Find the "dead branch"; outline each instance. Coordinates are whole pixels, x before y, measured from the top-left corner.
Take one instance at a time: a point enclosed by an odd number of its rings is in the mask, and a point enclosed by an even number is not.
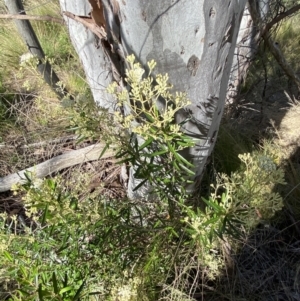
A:
[[[98,160],[101,153],[106,145],[105,143],[99,143],[86,147],[82,149],[71,151],[67,153],[53,158],[35,166],[28,168],[16,173],[0,178],[0,192],[7,191],[11,189],[12,185],[19,183],[26,183],[25,172],[30,172],[34,173],[35,177],[43,179],[46,176],[59,171],[59,170],[79,164],[81,164],[85,162]],[[114,151],[112,147],[106,151],[100,159],[103,159],[114,156]]]
[[[290,66],[286,60],[284,56],[280,50],[279,47],[275,46],[275,44],[273,40],[272,40],[269,32],[264,30],[262,25],[262,21],[257,10],[255,5],[255,1],[249,1],[249,9],[253,22],[260,32],[263,39],[267,46],[279,65],[287,76],[296,84],[299,90],[300,90],[300,79],[294,71]]]
[[[28,15],[10,14],[0,14],[0,19],[11,19],[26,20],[30,20],[45,21],[62,24],[64,24],[64,20],[62,19],[49,16],[36,16]]]
[[[273,20],[266,24],[262,30],[262,35],[266,34],[273,26],[281,21],[285,18],[290,16],[295,13],[299,10],[300,10],[300,4],[294,6],[293,7],[286,11],[281,13],[273,19]]]

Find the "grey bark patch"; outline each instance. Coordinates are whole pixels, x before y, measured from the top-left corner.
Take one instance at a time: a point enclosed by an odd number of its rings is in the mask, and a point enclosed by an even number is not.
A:
[[[216,13],[215,9],[212,7],[209,12],[209,16],[210,18],[214,18]]]
[[[195,76],[199,67],[200,63],[200,61],[198,57],[194,55],[192,55],[188,61],[187,68],[191,73],[192,76]]]
[[[147,18],[146,12],[143,10],[141,14],[142,15],[142,19],[146,22]]]

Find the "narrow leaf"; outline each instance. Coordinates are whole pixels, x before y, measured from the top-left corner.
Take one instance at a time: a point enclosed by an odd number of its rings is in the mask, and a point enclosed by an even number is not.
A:
[[[161,151],[157,151],[153,153],[151,153],[150,152],[149,157],[153,157],[158,156],[164,154],[168,152],[168,150],[159,150]]]
[[[63,288],[59,291],[60,296],[61,295],[67,292],[72,290],[74,288],[72,286],[68,286]]]
[[[42,218],[41,224],[44,225],[46,221],[46,216],[47,218],[49,204],[47,204],[44,211]]]
[[[81,293],[85,285],[86,281],[85,279],[77,291],[73,299],[73,301],[75,301],[79,300],[80,296]]]
[[[139,148],[140,151],[144,149],[146,147],[153,142],[154,139],[151,137],[149,139],[142,144]]]
[[[137,190],[143,185],[147,182],[147,179],[144,180],[133,189],[133,191],[136,191]]]
[[[104,154],[109,147],[109,143],[108,145],[107,143],[100,154],[99,159],[101,159]]]
[[[178,160],[190,167],[194,167],[194,165],[186,160],[184,157],[179,154],[180,153],[175,152],[175,155]]]
[[[4,249],[3,253],[6,258],[11,262],[13,262],[14,261],[12,256],[9,254],[11,253],[9,253],[5,250]]]
[[[206,199],[202,197],[202,200],[210,207],[216,210],[217,213],[222,212],[224,211],[223,207],[220,206],[214,202],[206,200]]]
[[[54,271],[52,275],[52,279],[54,292],[56,294],[60,293],[59,292],[58,287],[57,280],[55,272]]]
[[[39,301],[43,301],[44,300],[43,295],[42,284],[39,284],[38,289],[38,291]]]
[[[195,172],[190,170],[190,169],[187,168],[184,164],[180,163],[179,162],[179,166],[190,175],[194,176],[195,174]]]

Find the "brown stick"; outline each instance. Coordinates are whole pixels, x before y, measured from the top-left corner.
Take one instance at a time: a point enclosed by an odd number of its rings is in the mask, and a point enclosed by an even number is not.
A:
[[[28,15],[10,14],[0,14],[0,19],[10,19],[27,20],[32,20],[43,21],[47,21],[62,24],[64,24],[64,20],[62,19],[49,16],[36,16]]]
[[[86,162],[98,160],[101,153],[105,146],[105,142],[100,144],[96,144],[86,147],[82,149],[71,151],[67,153],[53,158],[44,162],[33,167],[28,168],[16,173],[0,178],[0,192],[2,192],[10,190],[13,184],[22,183],[26,182],[25,172],[30,172],[34,173],[34,176],[41,179],[46,176],[65,168]],[[102,159],[114,156],[114,152],[112,147],[105,152],[101,158]]]

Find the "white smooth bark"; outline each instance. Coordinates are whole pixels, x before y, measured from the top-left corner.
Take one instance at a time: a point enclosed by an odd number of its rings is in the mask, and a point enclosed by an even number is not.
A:
[[[91,32],[81,24],[71,19],[64,17],[69,30],[70,36],[73,44],[84,68],[85,74],[93,95],[94,101],[100,106],[104,108],[108,108],[113,112],[115,102],[114,98],[110,95],[106,93],[106,88],[112,81],[112,76],[110,63],[103,50],[98,44],[93,33]],[[68,11],[74,13],[75,15],[86,16],[90,13],[91,8],[87,0],[77,0],[73,1],[65,0],[60,0],[60,3],[62,11]]]
[[[208,158],[215,144],[216,139],[223,111],[229,76],[231,68],[236,41],[246,0],[136,0],[103,0],[107,21],[107,26],[109,42],[122,53],[129,54],[134,53],[141,64],[145,65],[147,61],[154,59],[157,63],[156,72],[169,74],[170,81],[176,91],[186,91],[192,103],[186,112],[183,112],[177,116],[177,122],[181,121],[187,117],[192,119],[185,126],[185,131],[190,135],[200,140],[198,144],[184,153],[185,157],[194,163],[197,177],[201,176]],[[95,48],[93,44],[93,35],[80,24],[76,24],[73,20],[67,20],[72,40],[85,68],[89,82],[91,86],[95,100],[104,107],[111,105],[111,99],[106,94],[104,89],[112,79],[109,61],[105,56],[105,52]],[[66,10],[79,15],[88,15],[90,9],[87,1],[79,0],[60,0],[62,10]],[[120,9],[118,15],[114,14],[108,8],[117,2]],[[131,178],[129,189],[135,187],[135,181]],[[141,197],[146,195],[131,194],[131,198]],[[120,22],[111,22],[118,17]],[[193,184],[189,189],[193,192],[194,186]],[[109,35],[110,29],[114,33]]]

